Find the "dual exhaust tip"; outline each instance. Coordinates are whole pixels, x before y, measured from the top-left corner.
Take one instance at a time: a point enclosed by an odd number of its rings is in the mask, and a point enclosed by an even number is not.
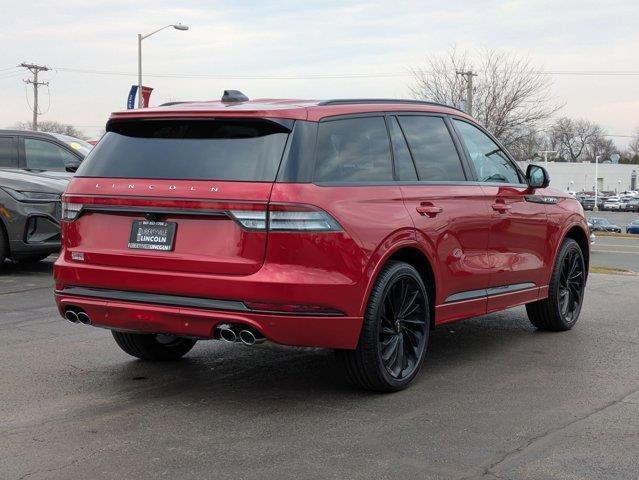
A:
[[[262,343],[267,339],[263,335],[252,328],[241,325],[222,324],[218,328],[220,340],[221,339],[229,343],[241,342],[245,345],[250,346]]]
[[[64,317],[69,321],[73,323],[81,323],[87,325],[91,324],[91,320],[89,316],[86,312],[79,308],[69,307],[65,312]]]

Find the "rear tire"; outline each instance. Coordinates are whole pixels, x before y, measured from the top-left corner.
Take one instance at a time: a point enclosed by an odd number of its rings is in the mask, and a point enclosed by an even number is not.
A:
[[[572,239],[565,239],[557,256],[549,287],[549,294],[546,299],[531,303],[526,305],[527,314],[531,323],[540,330],[557,331],[565,331],[571,329],[577,322],[583,302],[586,278],[585,263],[583,253],[577,242]]]
[[[196,340],[185,338],[165,335],[129,333],[116,331],[111,332],[117,344],[123,351],[132,356],[143,360],[162,361],[176,360],[182,357],[192,349],[196,342]]]
[[[9,252],[8,245],[8,241],[1,220],[0,223],[0,271],[2,269],[4,262],[7,257]]]
[[[429,299],[421,277],[414,267],[404,262],[392,261],[385,265],[376,280],[370,295],[358,344],[356,350],[337,350],[336,355],[343,367],[349,382],[357,387],[372,391],[385,392],[399,391],[407,387],[420,370],[425,356],[429,337],[430,323]]]

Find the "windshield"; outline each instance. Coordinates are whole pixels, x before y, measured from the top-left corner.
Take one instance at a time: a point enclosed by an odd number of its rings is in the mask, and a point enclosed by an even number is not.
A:
[[[165,120],[157,121],[130,121],[113,125],[77,171],[76,176],[93,177],[216,180],[243,181],[274,181],[290,130],[274,121],[252,120],[183,121]]]

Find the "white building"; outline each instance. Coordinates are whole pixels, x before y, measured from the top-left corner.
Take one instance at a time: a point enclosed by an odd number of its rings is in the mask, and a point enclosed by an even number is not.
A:
[[[550,186],[566,191],[593,191],[595,184],[595,163],[582,163],[546,162],[541,162],[518,162],[521,168],[525,171],[529,163],[535,163],[547,168],[550,178]],[[599,163],[598,168],[598,190],[619,192],[627,190],[639,190],[639,165]]]

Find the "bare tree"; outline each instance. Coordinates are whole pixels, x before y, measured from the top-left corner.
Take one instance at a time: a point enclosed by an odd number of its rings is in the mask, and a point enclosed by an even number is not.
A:
[[[639,158],[639,129],[637,129],[636,133],[631,141],[628,146],[627,153],[628,157],[633,158]]]
[[[552,150],[557,150],[557,156],[571,162],[576,162],[586,160],[589,153],[588,147],[594,145],[599,139],[603,138],[604,132],[602,128],[594,123],[586,120],[574,120],[567,117],[561,117],[552,126],[549,133],[549,143]]]
[[[80,130],[71,125],[66,124],[56,121],[38,121],[38,130],[44,132],[63,134],[79,138],[86,138],[85,134]],[[17,122],[13,128],[24,130],[32,130],[33,126],[31,122]]]
[[[473,70],[478,74],[474,81],[473,96],[473,115],[507,147],[511,148],[530,135],[530,130],[539,130],[540,126],[562,107],[552,103],[550,92],[551,80],[526,60],[514,55],[488,50],[481,53],[474,69],[468,52],[460,52],[453,48],[446,57],[432,57],[427,60],[426,68],[413,70],[414,80],[411,90],[414,97],[461,107],[466,96],[466,80],[455,72]]]

